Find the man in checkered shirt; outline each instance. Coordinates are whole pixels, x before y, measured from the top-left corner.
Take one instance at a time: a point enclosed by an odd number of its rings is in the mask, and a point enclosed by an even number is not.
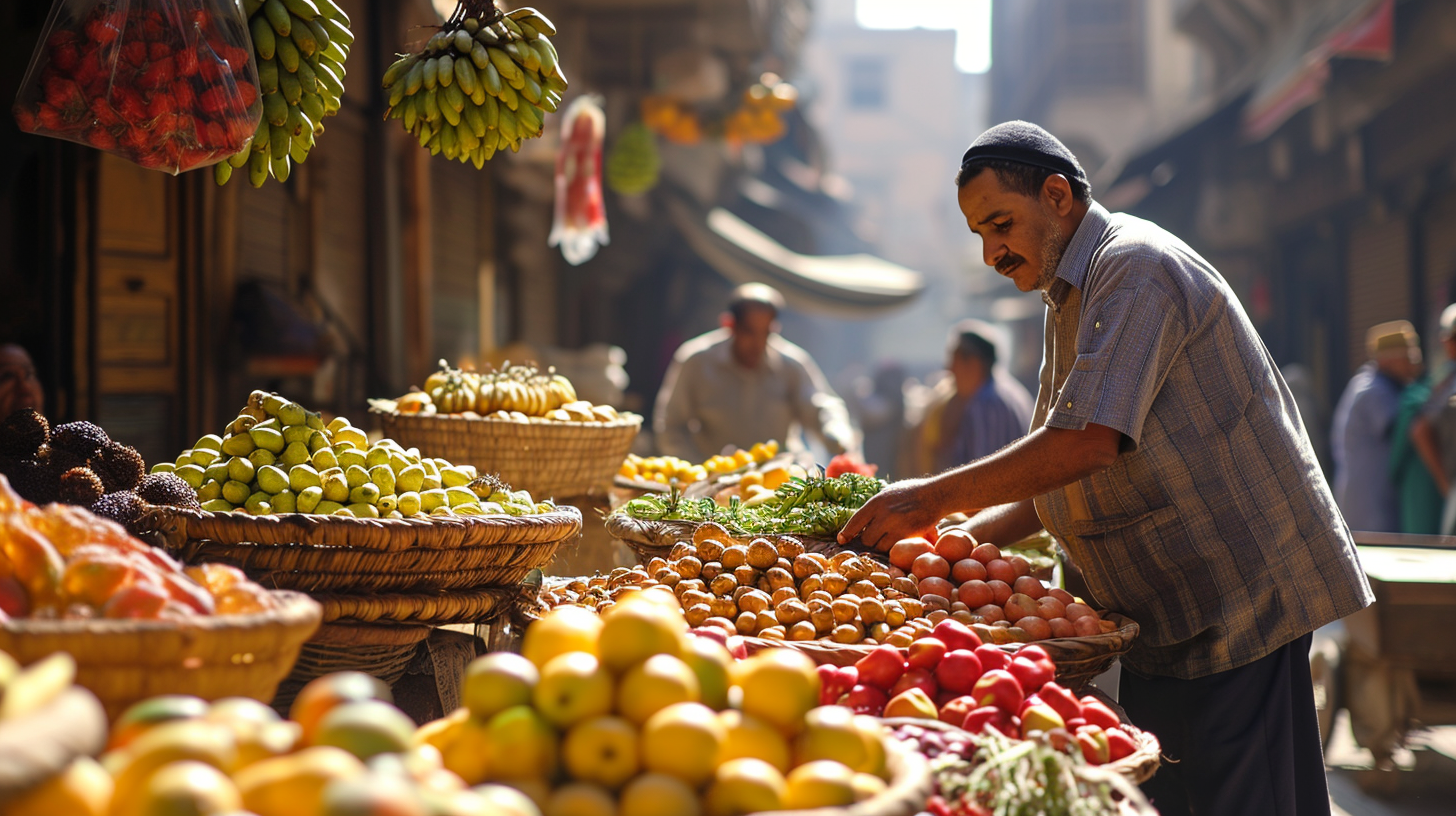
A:
[[[1162,814],[1329,814],[1329,806],[1308,661],[1311,631],[1374,602],[1350,536],[1322,474],[1288,388],[1228,283],[1185,243],[1150,222],[1110,212],[1092,200],[1084,171],[1061,142],[1034,124],[1010,121],[986,131],[967,151],[956,180],[967,225],[983,240],[985,262],[1025,291],[1039,290],[1047,305],[1045,353],[1031,434],[995,454],[936,476],[894,483],[857,513],[840,536],[883,549],[952,513],[978,511],[967,527],[979,541],[1013,542],[1044,527],[1060,541],[1086,578],[1093,603],[1134,619],[1142,632],[1124,661],[1120,700],[1133,723],[1158,735],[1169,759],[1144,789]]]

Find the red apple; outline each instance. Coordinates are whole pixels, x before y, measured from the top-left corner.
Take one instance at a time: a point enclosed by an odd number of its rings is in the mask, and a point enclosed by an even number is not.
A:
[[[1055,710],[1067,722],[1082,716],[1082,705],[1072,692],[1054,681],[1045,683],[1036,693],[1044,702]]]
[[[1006,669],[1010,663],[1010,655],[993,644],[985,644],[973,650],[979,660],[984,671],[995,669]]]
[[[1043,664],[1018,654],[1012,660],[1008,670],[1012,674],[1019,680],[1023,688],[1032,689],[1038,689],[1048,682],[1054,680],[1054,670],[1048,671]]]
[[[989,625],[997,622],[1006,620],[1005,612],[1001,606],[994,604],[987,604],[987,605],[972,609],[972,614],[980,617],[982,623]]]
[[[939,719],[943,722],[959,727],[963,724],[967,715],[977,707],[974,698],[968,695],[959,695],[951,698],[939,704]]]
[[[958,649],[948,652],[935,669],[937,683],[942,689],[961,694],[969,694],[983,673],[983,669],[981,661],[974,651]]]
[[[1125,732],[1118,728],[1105,730],[1109,747],[1109,762],[1115,762],[1132,754],[1138,749],[1134,740]]]
[[[1121,723],[1117,715],[1097,698],[1088,695],[1081,698],[1080,703],[1080,713],[1089,725],[1096,725],[1106,730],[1118,727]]]
[[[994,599],[994,594],[987,583],[978,579],[969,579],[959,584],[957,596],[959,600],[972,610],[992,603]],[[980,563],[968,559],[969,563]]]
[[[944,643],[948,650],[973,650],[983,644],[976,633],[963,623],[952,619],[945,619],[936,624],[932,630],[931,635]]]
[[[1107,763],[1110,758],[1110,746],[1107,734],[1099,727],[1092,724],[1075,729],[1075,738],[1087,763],[1093,765],[1101,765]]]
[[[930,577],[945,579],[950,576],[950,564],[941,556],[933,552],[928,552],[920,555],[913,561],[910,572],[920,581]]]
[[[988,587],[992,590],[993,596],[992,603],[998,606],[1003,606],[1014,593],[1010,585],[1006,582],[992,578],[986,582]]]
[[[921,689],[917,687],[912,687],[892,696],[885,706],[883,717],[908,717],[926,719],[938,719],[938,711],[932,698]]]
[[[939,691],[934,675],[930,670],[923,668],[909,668],[888,692],[892,698],[910,689],[919,689],[924,692],[927,698],[933,698]]]
[[[857,714],[865,714],[876,717],[881,716],[889,697],[885,690],[861,683],[856,685],[847,693],[839,699],[838,704],[850,708]]]
[[[890,645],[879,645],[855,663],[858,674],[858,679],[861,684],[868,684],[887,691],[897,683],[905,672],[906,666],[905,660],[898,648]]]
[[[952,563],[951,578],[955,583],[960,584],[973,580],[984,581],[987,576],[985,567],[981,562],[971,558],[965,558]]]
[[[906,663],[908,668],[920,668],[933,671],[937,665],[949,650],[946,643],[933,635],[918,638],[909,645]]]
[[[1019,720],[1003,709],[996,706],[987,705],[978,707],[968,713],[961,726],[965,730],[974,734],[978,734],[989,728],[1009,737],[1019,737]]]
[[[1002,558],[999,548],[995,544],[983,543],[972,549],[971,557],[988,565],[990,561]]]
[[[728,644],[728,633],[723,629],[716,626],[700,626],[689,630],[690,634],[700,637],[705,637],[718,643],[726,648]]]
[[[1038,703],[1024,709],[1020,714],[1021,722],[1021,736],[1026,739],[1034,732],[1046,733],[1056,729],[1063,729],[1065,724],[1062,718],[1055,710],[1043,703]]]
[[[1029,576],[1032,570],[1029,560],[1022,556],[1018,555],[1013,555],[1009,556],[1004,556],[1006,561],[1011,565],[1015,573],[1018,577],[1023,576]]]
[[[1072,594],[1059,587],[1052,587],[1048,589],[1047,594],[1058,599],[1064,604],[1072,604],[1076,599]]]
[[[825,664],[817,667],[817,671],[820,677],[821,692],[820,697],[821,705],[834,704],[856,684],[858,672],[853,666],[841,667]]]
[[[1002,605],[1008,620],[1017,621],[1024,617],[1033,616],[1039,617],[1037,601],[1029,596],[1021,593],[1015,593]]]
[[[735,635],[727,637],[727,648],[734,659],[739,660],[745,660],[748,656],[746,642],[742,636]]]
[[[1039,599],[1043,597],[1047,594],[1046,588],[1041,581],[1029,575],[1025,575],[1016,578],[1012,585],[1014,592],[1027,595],[1034,599]]]
[[[956,588],[944,578],[930,576],[922,579],[917,584],[918,593],[923,601],[928,596],[932,595],[942,598],[948,604]]]
[[[1009,586],[1013,584],[1018,576],[1010,563],[1003,559],[994,559],[986,564],[987,573],[990,579],[1002,581]]]
[[[972,695],[980,705],[993,705],[1010,714],[1018,711],[1025,697],[1022,685],[1015,676],[1008,671],[1000,669],[992,669],[985,672],[973,688]]]

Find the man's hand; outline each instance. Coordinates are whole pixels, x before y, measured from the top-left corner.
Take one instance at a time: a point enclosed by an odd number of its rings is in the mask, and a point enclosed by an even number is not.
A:
[[[911,479],[893,483],[872,498],[856,512],[838,536],[839,543],[846,544],[858,535],[866,547],[887,552],[898,540],[930,531],[945,514],[940,488],[932,479]]]

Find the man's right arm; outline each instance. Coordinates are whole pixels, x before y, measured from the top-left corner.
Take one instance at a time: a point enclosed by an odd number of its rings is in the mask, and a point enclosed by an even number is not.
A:
[[[1434,425],[1423,415],[1417,415],[1411,427],[1409,433],[1412,445],[1430,473],[1442,495],[1448,495],[1450,488],[1449,476],[1444,472],[1441,464],[1437,434]]]
[[[661,453],[696,462],[706,458],[697,451],[691,427],[694,416],[691,400],[692,369],[688,364],[691,358],[682,358],[675,356],[666,373],[656,401],[654,412],[654,426],[657,448]]]

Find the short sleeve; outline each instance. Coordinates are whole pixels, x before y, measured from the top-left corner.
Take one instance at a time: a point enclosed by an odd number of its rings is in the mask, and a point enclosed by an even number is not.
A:
[[[1149,285],[1137,286],[1125,275],[1119,287],[1086,303],[1077,332],[1077,357],[1048,416],[1046,426],[1067,429],[1081,429],[1092,423],[1118,430],[1136,447],[1145,421],[1170,366],[1187,338],[1187,329],[1180,316],[1182,312],[1160,287]]]

